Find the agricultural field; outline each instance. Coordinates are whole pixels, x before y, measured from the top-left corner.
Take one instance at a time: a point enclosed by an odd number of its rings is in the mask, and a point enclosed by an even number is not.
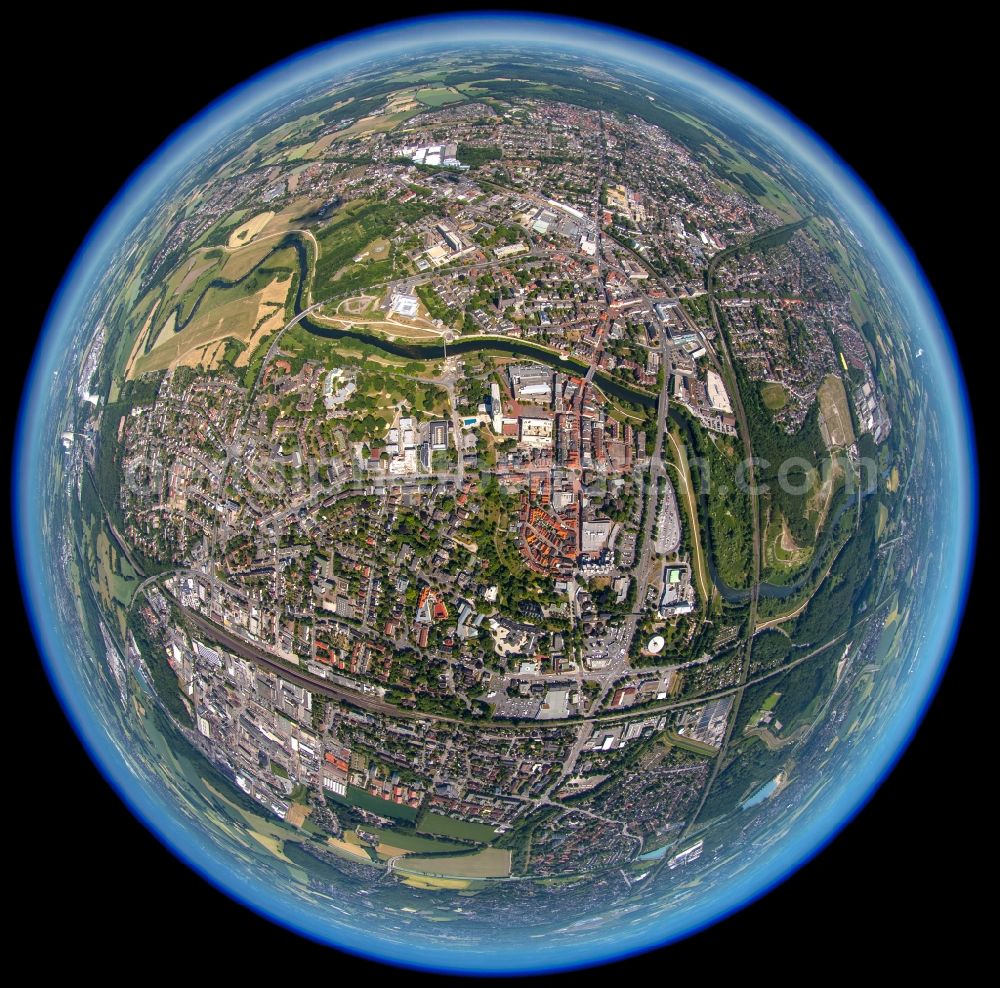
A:
[[[401,876],[403,885],[413,888],[432,891],[437,890],[449,890],[460,891],[476,887],[483,887],[483,883],[475,884],[472,880],[466,879],[445,878],[410,874]]]
[[[509,877],[511,870],[511,851],[497,848],[486,848],[480,851],[470,854],[428,857],[408,856],[395,869],[401,872],[456,878],[502,878]]]
[[[124,380],[131,380],[146,372],[182,365],[195,366],[200,363],[208,369],[217,365],[225,349],[223,341],[230,337],[252,350],[257,339],[273,331],[275,326],[282,323],[293,271],[298,269],[297,251],[270,237],[230,251],[222,246],[197,249],[142,298],[132,310],[131,323],[140,328],[132,342],[122,370]],[[280,214],[272,223],[284,220]]]
[[[141,348],[149,333],[150,328],[161,300],[156,297],[137,336],[125,363],[123,372],[126,379],[133,377],[133,367],[141,352]]]
[[[392,105],[391,111],[380,114],[363,117],[336,134],[337,141],[344,141],[367,134],[390,132],[426,108],[412,98]]]
[[[259,339],[281,328],[284,322],[284,312],[291,281],[289,274],[275,276],[250,295],[239,289],[209,289],[190,322],[179,332],[171,332],[169,321],[151,351],[134,362],[132,366],[133,377],[147,372],[181,366],[204,366],[207,370],[216,367],[222,359],[226,339],[234,339],[245,345],[247,358]]]
[[[243,246],[249,245],[259,233],[261,233],[275,215],[274,211],[266,211],[256,215],[236,229],[230,236],[227,245],[230,250]]]
[[[879,502],[878,507],[878,513],[876,525],[876,538],[880,538],[885,530],[889,515],[889,510],[886,504]]]
[[[415,92],[415,98],[421,103],[432,108],[436,108],[450,103],[459,102],[468,98],[450,87],[421,88]]]
[[[367,846],[360,843],[355,843],[346,839],[340,839],[331,836],[327,838],[327,844],[335,850],[353,859],[370,862],[373,860]]]
[[[126,557],[119,552],[107,529],[106,525],[98,521],[91,529],[87,544],[93,546],[96,554],[88,563],[93,573],[92,585],[105,607],[107,613],[115,615],[118,621],[120,635],[125,636],[125,613],[133,592],[139,581],[138,575]]]
[[[242,278],[264,261],[268,254],[274,250],[275,244],[271,237],[257,240],[252,244],[234,250],[228,253],[223,262],[220,273],[221,277],[229,281],[236,281]]]
[[[818,399],[820,407],[820,428],[828,449],[845,448],[853,444],[855,440],[846,390],[842,378],[829,374],[823,381],[818,392]]]
[[[380,838],[375,850],[386,857],[412,853],[434,854],[466,850],[464,845],[456,842],[421,836],[407,829],[386,829],[366,825],[361,828],[365,833]],[[352,830],[347,834],[353,834]]]

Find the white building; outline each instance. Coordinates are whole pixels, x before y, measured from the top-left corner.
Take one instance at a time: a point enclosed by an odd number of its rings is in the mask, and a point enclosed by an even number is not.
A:
[[[707,390],[710,403],[713,408],[726,413],[732,413],[732,408],[728,394],[721,377],[714,369],[707,372]]]
[[[419,303],[417,296],[401,293],[394,293],[391,300],[390,307],[390,312],[407,317],[416,317]]]
[[[490,411],[492,419],[492,424],[493,430],[496,435],[502,434],[503,426],[503,413],[499,386],[495,381],[491,383]]]
[[[523,444],[535,448],[551,448],[553,441],[553,424],[551,419],[543,418],[520,417],[519,421],[520,427],[520,440]]]
[[[703,840],[699,840],[698,842],[670,858],[668,862],[668,868],[672,870],[679,866],[688,864],[698,859],[701,855],[703,850],[704,844]]]

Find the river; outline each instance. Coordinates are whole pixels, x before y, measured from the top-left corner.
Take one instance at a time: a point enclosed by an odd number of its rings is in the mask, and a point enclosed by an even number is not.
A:
[[[838,522],[846,510],[857,505],[857,496],[849,494],[846,488],[841,488],[837,494],[825,523],[823,533],[813,552],[810,563],[798,578],[788,584],[759,583],[759,597],[783,599],[794,595],[812,580],[818,567],[822,563],[825,550]],[[705,551],[710,577],[724,599],[732,604],[749,600],[749,589],[733,588],[723,581],[717,572],[712,544],[711,526],[706,494],[702,491],[697,494],[699,502],[699,514],[707,520],[703,530],[706,542]],[[670,419],[680,427],[689,449],[697,449],[690,432],[692,423],[673,406],[670,410]],[[863,499],[878,489],[874,482],[869,489],[861,493]]]
[[[332,340],[350,339],[376,348],[392,356],[415,361],[439,360],[446,356],[478,352],[499,352],[542,363],[557,370],[585,376],[592,366],[577,357],[563,357],[546,348],[527,341],[488,337],[460,337],[448,344],[391,341],[358,329],[342,329],[317,323],[307,316],[299,324],[309,333]],[[842,489],[824,527],[824,534],[814,551],[810,565],[794,582],[784,585],[761,582],[758,596],[782,599],[794,595],[812,579],[837,522],[845,511],[857,502]],[[657,407],[658,396],[630,386],[602,371],[595,371],[594,382],[601,391],[613,398],[649,409]],[[730,587],[719,576],[712,551],[710,524],[705,524],[706,556],[711,579],[725,600],[736,604],[749,599],[750,590]],[[301,271],[295,305],[296,314],[302,311],[302,294],[308,262],[305,248],[296,237],[293,241],[297,251]],[[680,426],[689,448],[697,448],[690,438],[690,421],[673,407],[669,410],[671,420]],[[699,496],[702,517],[708,519],[707,500],[703,492]],[[875,489],[874,485],[870,490],[862,493],[863,498]]]
[[[387,340],[357,329],[344,329],[318,324],[307,317],[299,323],[309,332],[330,339],[352,339],[375,347],[391,355],[415,361],[439,360],[448,355],[457,355],[476,352],[496,352],[513,355],[548,365],[557,370],[583,377],[590,371],[590,365],[575,357],[563,357],[543,347],[526,341],[489,337],[459,337],[449,344],[423,343],[408,343]],[[596,371],[593,382],[605,393],[619,400],[649,408],[656,408],[657,396],[645,391],[631,387],[602,371]]]
[[[572,356],[564,357],[547,348],[527,341],[488,337],[459,337],[449,344],[423,343],[392,341],[359,329],[344,329],[320,324],[306,316],[298,324],[314,335],[334,340],[351,339],[377,348],[388,354],[405,359],[419,361],[444,359],[447,353],[453,355],[484,351],[509,354],[543,363],[556,369],[583,377],[591,370],[591,364]],[[655,408],[658,401],[657,395],[629,385],[598,369],[592,378],[601,391],[619,400],[646,408]],[[308,258],[306,249],[297,231],[293,231],[268,255],[288,246],[294,246],[298,257],[299,276],[294,307],[296,316],[302,312],[303,291],[308,273]]]

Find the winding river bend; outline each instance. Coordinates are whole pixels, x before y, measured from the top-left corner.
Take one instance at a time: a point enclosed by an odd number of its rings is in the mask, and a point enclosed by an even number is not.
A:
[[[378,348],[388,354],[404,359],[417,361],[442,359],[449,353],[453,355],[484,351],[490,351],[514,355],[549,365],[555,369],[585,377],[592,365],[576,357],[564,356],[543,346],[526,341],[489,337],[461,337],[448,344],[406,342],[391,340],[353,328],[345,329],[321,324],[305,315],[298,324],[311,334],[332,340],[349,339]],[[293,246],[297,254],[298,276],[295,290],[294,311],[297,316],[303,312],[303,294],[310,275],[308,251],[300,231],[290,231],[244,278],[248,277],[280,249]],[[593,379],[602,392],[624,402],[650,409],[656,408],[658,395],[625,383],[600,370],[596,370]]]
[[[449,344],[405,342],[387,339],[355,328],[345,329],[320,324],[306,315],[298,324],[313,335],[332,340],[348,339],[373,347],[397,358],[419,361],[443,359],[447,354],[456,355],[479,352],[499,352],[542,363],[556,370],[584,376],[592,369],[590,364],[576,357],[561,355],[547,348],[527,341],[488,337],[459,337]],[[787,584],[760,583],[759,596],[780,599],[791,597],[810,583],[815,577],[837,523],[845,512],[876,489],[874,483],[869,490],[860,492],[860,498],[842,489],[836,496],[836,505],[831,511],[810,563],[797,579]],[[632,387],[597,369],[592,379],[602,392],[618,400],[648,409],[657,407],[658,395]],[[729,587],[718,575],[712,543],[711,525],[705,525],[706,553],[710,577],[724,599],[733,604],[749,600],[750,589]],[[296,248],[300,267],[295,303],[295,313],[301,313],[303,288],[308,267],[307,250],[298,238],[290,239]],[[690,434],[691,422],[672,407],[669,418],[680,427],[689,448],[696,448]],[[698,495],[701,516],[708,519],[707,496],[701,491]],[[285,240],[280,246],[290,245]]]
[[[331,339],[352,339],[375,347],[389,354],[405,359],[420,361],[441,359],[445,356],[487,351],[509,354],[545,364],[561,371],[583,376],[587,374],[592,365],[572,356],[563,357],[544,347],[526,341],[489,337],[459,337],[449,344],[423,343],[407,343],[389,340],[355,329],[343,329],[319,324],[307,317],[299,324],[312,334]],[[599,370],[594,373],[594,381],[601,391],[619,400],[649,408],[656,408],[657,396],[643,390],[631,387]]]

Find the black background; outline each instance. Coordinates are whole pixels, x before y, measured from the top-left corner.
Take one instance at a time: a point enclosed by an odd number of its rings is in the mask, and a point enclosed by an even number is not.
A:
[[[973,97],[983,47],[964,26],[939,20],[906,26],[838,6],[824,23],[807,13],[746,4],[737,18],[701,3],[689,14],[672,5],[656,15],[563,5],[564,12],[608,20],[692,50],[761,88],[817,131],[856,169],[896,221],[929,275],[955,334],[975,407],[987,386],[978,293],[991,291],[977,260],[988,243],[986,207],[977,202],[977,189],[987,201],[995,192],[994,162],[976,142],[990,135]],[[127,31],[92,15],[53,34],[42,21],[7,39],[11,49],[45,36],[38,63],[12,81],[6,160],[16,166],[4,196],[7,229],[17,232],[16,267],[9,267],[3,339],[8,362],[9,444],[18,392],[48,301],[85,233],[128,176],[176,129],[218,95],[285,56],[372,21],[331,4],[278,6],[256,17],[231,4],[232,18],[216,20],[199,9],[156,7],[158,26]],[[819,857],[758,903],[691,939],[615,966],[550,979],[558,981],[635,977],[792,981],[880,970],[897,974],[928,957],[961,957],[972,936],[964,884],[983,845],[966,831],[979,817],[984,790],[963,710],[981,651],[982,599],[973,593],[951,668],[920,731],[895,771],[860,815]],[[35,957],[43,965],[90,956],[104,968],[129,949],[145,955],[146,972],[165,977],[260,976],[273,962],[284,980],[378,975],[374,966],[295,937],[231,902],[177,862],[120,804],[85,755],[49,690],[12,587],[9,689],[15,686],[30,756],[8,751],[20,800],[7,810],[20,835],[7,855],[22,847],[31,871],[16,893],[22,921],[38,930],[58,930],[54,953]],[[407,15],[453,8],[438,4],[407,9]],[[966,850],[945,850],[952,841],[969,840]]]

